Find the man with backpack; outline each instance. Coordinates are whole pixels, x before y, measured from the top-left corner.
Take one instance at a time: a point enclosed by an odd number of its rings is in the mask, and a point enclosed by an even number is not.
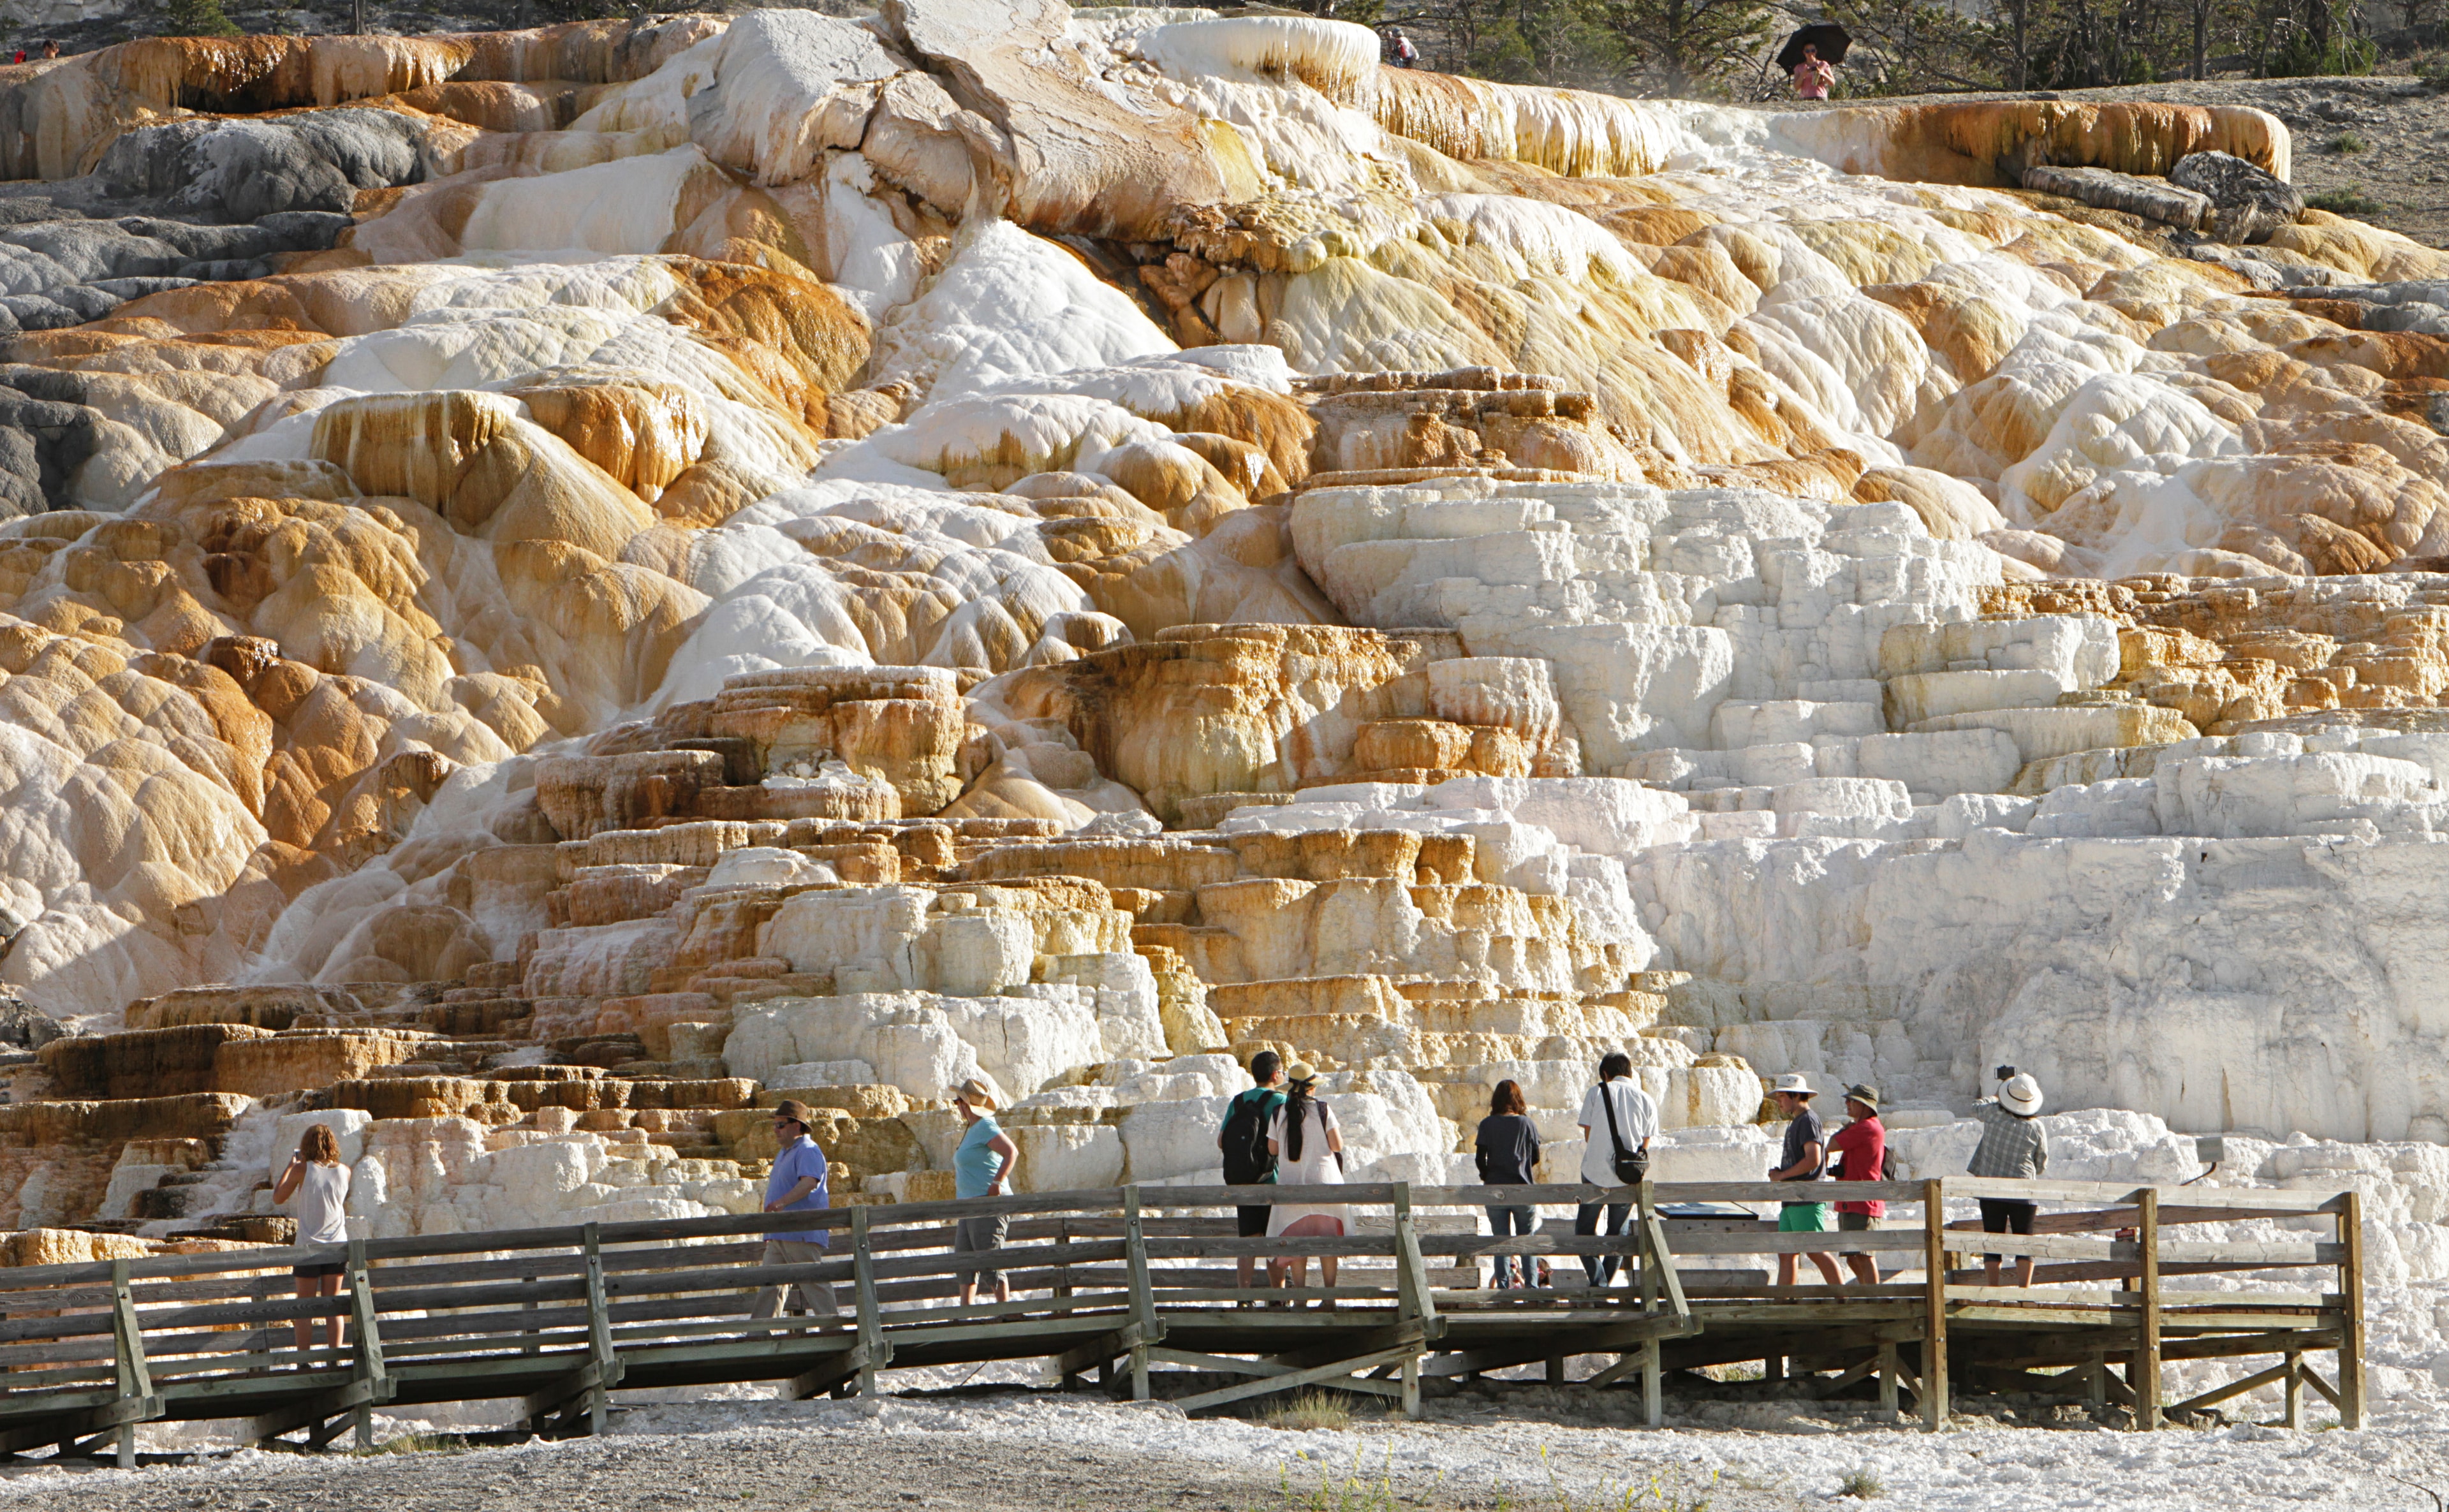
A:
[[[1256,1085],[1233,1098],[1227,1106],[1218,1140],[1227,1185],[1271,1184],[1276,1180],[1277,1157],[1268,1150],[1268,1125],[1285,1101],[1281,1056],[1273,1051],[1260,1051],[1248,1066]],[[1267,1236],[1271,1208],[1267,1205],[1237,1206],[1238,1234],[1244,1238]],[[1238,1287],[1247,1291],[1255,1285],[1256,1258],[1245,1255],[1237,1261]]]
[[[1599,1081],[1587,1095],[1578,1119],[1587,1143],[1580,1173],[1585,1183],[1609,1188],[1638,1184],[1648,1175],[1649,1143],[1660,1128],[1656,1104],[1632,1077],[1630,1057],[1620,1051],[1604,1056],[1599,1067]],[[1622,1259],[1618,1254],[1580,1256],[1591,1287],[1611,1285]],[[1580,1236],[1596,1233],[1601,1203],[1582,1203],[1577,1210],[1574,1232]],[[1624,1234],[1632,1206],[1629,1203],[1610,1203],[1606,1205],[1609,1236]]]

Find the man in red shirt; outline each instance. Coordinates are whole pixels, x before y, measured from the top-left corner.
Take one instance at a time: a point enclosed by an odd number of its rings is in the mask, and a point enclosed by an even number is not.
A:
[[[1885,1166],[1885,1130],[1877,1113],[1880,1095],[1875,1087],[1858,1083],[1846,1088],[1845,1108],[1851,1121],[1831,1138],[1829,1147],[1836,1181],[1875,1181],[1880,1179]],[[1883,1201],[1841,1201],[1836,1204],[1841,1232],[1875,1231],[1884,1214]],[[1875,1258],[1866,1253],[1840,1252],[1861,1284],[1875,1285],[1880,1281]]]

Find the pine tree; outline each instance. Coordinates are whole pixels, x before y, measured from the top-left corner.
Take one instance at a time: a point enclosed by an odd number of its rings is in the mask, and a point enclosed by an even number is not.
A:
[[[1687,98],[1724,92],[1727,76],[1745,69],[1753,55],[1768,39],[1777,13],[1762,0],[1590,0],[1585,10],[1592,25],[1605,31],[1619,51],[1619,73],[1625,86],[1632,93]]]
[[[220,0],[163,0],[161,11],[164,24],[161,34],[169,36],[223,37],[242,35],[242,29],[226,16]]]

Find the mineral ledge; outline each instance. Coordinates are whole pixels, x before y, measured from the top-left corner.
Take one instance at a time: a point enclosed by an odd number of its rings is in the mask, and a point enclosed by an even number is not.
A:
[[[281,1239],[267,1179],[310,1120],[337,1130],[365,1236],[755,1210],[776,1096],[817,1107],[841,1202],[945,1196],[958,1078],[1006,1088],[1024,1190],[1213,1178],[1218,1107],[1262,1046],[1320,1063],[1362,1177],[1456,1181],[1490,1083],[1519,1081],[1565,1179],[1591,1061],[1622,1047],[1665,1112],[1662,1178],[1751,1177],[1768,1151],[1759,1071],[1882,1085],[1903,1175],[1960,1170],[1985,1067],[2014,1061],[2051,1089],[2060,1176],[2187,1179],[2201,1134],[2225,1134],[2223,1181],[2362,1187],[2383,1309],[2373,1324],[2384,1393],[2436,1392],[2449,1264],[2449,257],[2296,200],[2285,127],[2255,109],[2017,101],[1767,115],[1380,69],[1370,31],[1337,22],[1019,0],[890,0],[864,21],[778,10],[476,35],[152,40],[0,69],[0,983],[8,984],[0,1214],[14,1264]]]

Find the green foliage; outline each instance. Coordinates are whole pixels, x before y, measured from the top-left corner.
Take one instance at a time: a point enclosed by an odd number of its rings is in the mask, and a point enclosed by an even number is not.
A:
[[[242,35],[242,31],[225,13],[220,0],[162,0],[160,11],[164,24],[159,34],[170,36],[222,37]]]
[[[1885,1494],[1884,1484],[1876,1475],[1866,1470],[1858,1470],[1848,1475],[1841,1483],[1838,1495],[1865,1501],[1882,1498]]]
[[[2331,151],[2341,154],[2355,154],[2367,150],[2370,144],[2359,134],[2349,131],[2341,133],[2330,142]]]
[[[1613,45],[1616,86],[1630,94],[1682,98],[1724,97],[1732,80],[1750,71],[1756,52],[1774,44],[1782,15],[1762,0],[1584,0],[1583,14]]]
[[[2304,197],[2306,206],[2341,216],[2367,217],[2384,211],[2387,206],[2364,194],[2360,183],[2352,182],[2339,188],[2308,194]]]

